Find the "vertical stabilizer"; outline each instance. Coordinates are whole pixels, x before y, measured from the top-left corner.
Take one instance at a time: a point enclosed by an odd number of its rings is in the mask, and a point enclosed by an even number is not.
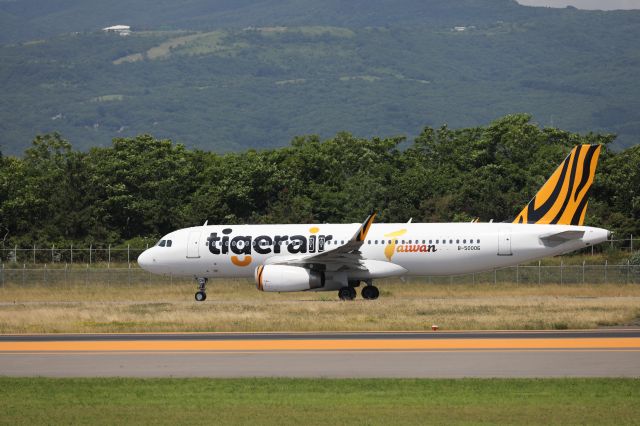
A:
[[[583,225],[588,202],[588,195],[594,179],[599,156],[601,149],[601,145],[577,145],[571,152],[528,204],[515,219],[513,223]]]

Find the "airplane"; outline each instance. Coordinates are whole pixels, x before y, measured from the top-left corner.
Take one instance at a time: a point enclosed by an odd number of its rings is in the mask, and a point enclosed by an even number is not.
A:
[[[206,284],[211,278],[253,277],[258,290],[265,292],[337,291],[340,300],[354,300],[357,295],[356,288],[362,284],[361,295],[364,300],[376,300],[380,292],[372,282],[377,279],[404,276],[439,276],[475,273],[514,265],[577,250],[607,241],[611,234],[608,230],[583,225],[588,202],[588,194],[593,182],[601,145],[577,145],[570,153],[513,222],[497,223],[373,223],[377,213],[371,213],[362,224],[211,225],[206,224],[174,231],[162,237],[156,245],[143,252],[138,258],[138,264],[147,271],[158,274],[194,277],[199,285],[194,299],[199,302],[206,300]]]

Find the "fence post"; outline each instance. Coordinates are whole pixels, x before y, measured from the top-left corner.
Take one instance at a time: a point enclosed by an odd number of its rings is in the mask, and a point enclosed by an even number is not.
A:
[[[516,265],[516,284],[519,285],[519,265],[520,264]]]
[[[130,246],[128,243],[127,248],[127,262],[130,266]]]
[[[583,259],[582,272],[582,283],[584,286],[585,282],[585,262]]]
[[[71,244],[70,247],[70,263],[73,264],[73,244]]]
[[[53,264],[55,262],[54,257],[54,250],[55,246],[53,243],[51,250],[51,258]]]
[[[5,267],[3,263],[2,265],[2,269],[0,271],[0,281],[1,287],[4,287],[4,269]]]
[[[607,284],[607,272],[608,260],[605,260],[604,271],[604,284]]]
[[[14,248],[14,258],[16,263],[18,263],[17,252],[17,245],[15,245]]]
[[[37,264],[36,263],[36,246],[34,243],[33,248],[33,265]]]
[[[110,268],[111,254],[111,244],[109,244],[108,249],[108,269]]]
[[[630,272],[630,260],[628,260],[627,263],[627,267],[626,282],[624,283],[629,284]]]
[[[26,264],[23,264],[22,281],[23,288],[25,285],[25,278],[26,268]]]
[[[630,251],[633,252],[633,234],[631,234],[630,237]]]
[[[560,282],[561,280],[560,284],[563,285],[563,261],[561,261],[560,270]]]
[[[64,276],[64,285],[66,288],[68,283],[67,270],[67,263],[65,263]]]
[[[497,269],[494,269],[494,285],[497,285]]]
[[[43,277],[43,283],[46,287],[47,283],[47,264],[44,264]]]
[[[538,266],[538,284],[541,285],[541,261],[539,261]]]
[[[89,264],[86,264],[85,277],[85,287],[89,286],[88,285],[88,280],[89,268]]]
[[[92,244],[90,244],[89,253],[89,264],[91,264],[92,260]],[[88,266],[87,267],[88,269]]]

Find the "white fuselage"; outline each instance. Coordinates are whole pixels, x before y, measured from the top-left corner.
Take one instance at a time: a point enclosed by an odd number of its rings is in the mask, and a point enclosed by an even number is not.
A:
[[[397,223],[393,224],[373,224],[359,250],[365,267],[362,271],[350,271],[346,279],[365,279],[404,275],[450,275],[477,272],[504,267],[576,250],[603,242],[608,238],[609,232],[604,229],[580,226],[497,223]],[[164,246],[157,245],[145,251],[138,260],[141,267],[153,273],[213,278],[234,277],[252,277],[257,266],[275,262],[282,257],[293,259],[332,250],[346,243],[358,228],[360,224],[293,224],[289,225],[208,225],[177,230],[163,237]],[[547,236],[573,233],[581,237],[549,239]]]

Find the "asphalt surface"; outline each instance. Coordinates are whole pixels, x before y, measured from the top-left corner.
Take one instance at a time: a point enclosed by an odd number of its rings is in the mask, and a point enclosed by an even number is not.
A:
[[[230,333],[10,335],[0,335],[0,376],[98,377],[120,376],[135,377],[428,377],[438,378],[481,377],[640,377],[640,329],[611,329],[601,330],[536,332],[518,331],[493,332],[321,333]]]

